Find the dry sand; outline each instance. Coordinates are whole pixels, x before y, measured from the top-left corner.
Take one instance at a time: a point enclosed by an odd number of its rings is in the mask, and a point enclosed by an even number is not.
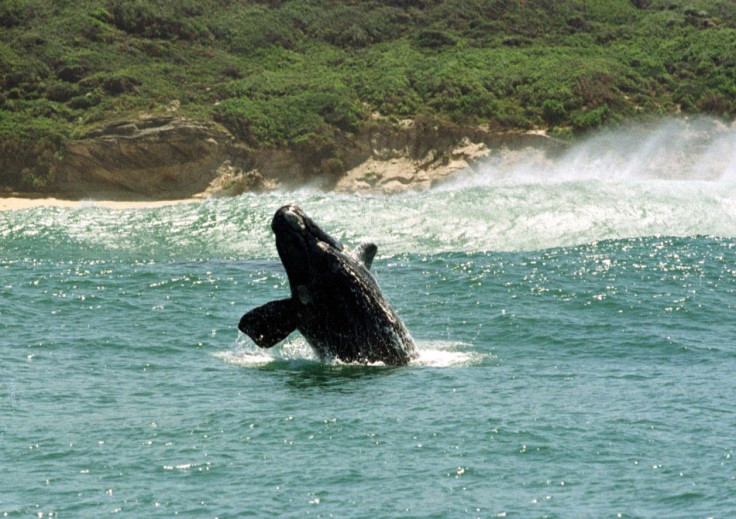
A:
[[[87,199],[79,201],[51,198],[0,197],[0,211],[5,211],[26,209],[40,207],[53,207],[76,208],[94,206],[116,209],[147,208],[151,208],[183,203],[189,203],[201,200],[196,198],[181,200],[157,201],[115,201],[95,200]]]

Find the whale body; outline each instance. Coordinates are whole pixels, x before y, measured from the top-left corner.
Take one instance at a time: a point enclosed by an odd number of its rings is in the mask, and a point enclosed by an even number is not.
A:
[[[379,362],[392,365],[406,365],[416,354],[414,341],[404,324],[383,296],[376,280],[369,270],[377,249],[375,244],[369,243],[350,250],[325,232],[296,205],[285,205],[275,213],[271,226],[276,238],[277,251],[288,276],[291,293],[289,298],[269,302],[244,314],[237,327],[263,349],[272,347],[297,329],[322,359],[336,358],[344,362],[374,363]]]

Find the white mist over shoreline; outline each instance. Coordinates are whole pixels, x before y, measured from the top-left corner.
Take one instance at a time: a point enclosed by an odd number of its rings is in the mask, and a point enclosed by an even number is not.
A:
[[[500,150],[481,160],[473,170],[442,185],[441,189],[454,189],[478,185],[491,185],[501,183],[565,182],[591,180],[614,181],[662,180],[725,182],[736,182],[736,123],[728,124],[713,118],[698,117],[693,119],[671,118],[654,123],[630,125],[601,131],[573,145],[563,153],[553,156],[540,150],[530,148],[518,151]]]

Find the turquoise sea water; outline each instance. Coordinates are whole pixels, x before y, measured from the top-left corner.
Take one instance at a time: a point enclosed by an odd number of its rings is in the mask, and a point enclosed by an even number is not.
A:
[[[598,140],[548,164],[498,155],[479,172],[426,192],[395,196],[336,195],[307,191],[232,198],[153,209],[110,210],[86,201],[73,209],[46,208],[0,213],[0,516],[7,517],[592,517],[735,517],[736,509],[736,182],[733,171],[685,167],[679,159],[662,166],[641,156],[648,141],[620,154],[621,138],[614,147]],[[298,334],[271,350],[259,350],[235,329],[242,312],[289,292],[268,225],[274,210],[286,202],[298,202],[323,228],[349,245],[370,239],[380,247],[373,269],[385,293],[418,342],[420,358],[405,368],[320,363]],[[726,143],[711,139],[702,163],[728,159]],[[639,161],[621,176],[623,156]]]

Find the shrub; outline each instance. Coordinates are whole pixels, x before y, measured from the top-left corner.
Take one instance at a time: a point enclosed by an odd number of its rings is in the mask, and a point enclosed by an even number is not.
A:
[[[35,16],[39,7],[36,2],[30,2],[26,0],[4,0],[0,5],[0,27],[11,28],[22,24]]]
[[[573,127],[576,132],[581,133],[589,131],[600,127],[610,120],[611,112],[607,104],[592,110],[581,113],[576,116],[573,121]]]
[[[168,13],[161,8],[157,9],[150,4],[154,3],[141,0],[112,0],[107,11],[111,17],[112,23],[119,29],[128,33],[149,38],[154,38],[191,41],[197,39],[202,29],[196,26],[186,14],[187,4],[175,3],[176,8]]]
[[[287,145],[314,132],[323,122],[345,131],[354,131],[362,117],[362,113],[349,96],[339,92],[307,92],[269,99],[237,98],[226,100],[216,107],[214,113],[215,120],[219,122],[252,145],[266,144],[272,146]]]
[[[284,98],[268,100],[254,100],[246,98],[234,98],[222,102],[215,109],[213,118],[252,146],[264,145],[275,146],[285,145],[291,143],[300,137],[308,134],[316,129],[322,121],[319,115],[306,109],[303,103],[299,106],[294,98]]]
[[[15,113],[13,117],[5,116],[0,118],[0,184],[17,189],[36,191],[44,191],[51,188],[55,180],[56,164],[61,155],[66,137],[67,126],[45,117],[36,117],[30,125],[18,125],[18,117]]]
[[[711,92],[707,94],[697,103],[697,107],[700,111],[714,115],[721,116],[726,116],[729,114],[734,112],[734,104],[732,100],[733,99],[716,92]]]
[[[90,40],[95,42],[112,43],[116,40],[116,31],[106,22],[99,19],[93,15],[91,15],[84,18],[81,23],[80,33]],[[104,9],[102,11],[110,16]],[[99,16],[103,16],[101,14],[97,13]]]
[[[76,96],[70,99],[69,106],[73,109],[81,110],[85,110],[91,108],[100,104],[101,100],[101,96],[91,92],[84,95]]]
[[[446,46],[452,46],[456,45],[456,40],[446,33],[440,31],[427,29],[419,31],[416,38],[417,44],[420,47],[430,49],[437,49]]]
[[[596,107],[604,105],[619,106],[623,103],[622,95],[617,91],[613,77],[609,74],[604,72],[595,72],[591,74],[581,74],[578,78],[576,89],[576,93],[583,101],[583,106]]]
[[[565,120],[567,116],[566,110],[563,104],[559,101],[552,99],[548,99],[543,102],[542,107],[542,116],[545,122],[550,126],[557,126]]]
[[[76,83],[83,79],[89,70],[89,66],[79,62],[74,62],[72,63],[64,64],[57,70],[56,74],[59,79],[71,83]]]
[[[325,174],[332,177],[337,177],[345,171],[345,167],[341,159],[334,157],[323,159],[320,163],[320,170]]]
[[[109,94],[115,96],[124,93],[134,91],[136,87],[141,85],[141,83],[138,79],[125,75],[113,75],[115,76],[105,77],[101,79],[100,83],[104,91]]]
[[[67,84],[62,83],[58,83],[52,85],[47,88],[46,92],[46,96],[49,100],[59,102],[65,102],[72,98],[76,93],[75,89]]]

